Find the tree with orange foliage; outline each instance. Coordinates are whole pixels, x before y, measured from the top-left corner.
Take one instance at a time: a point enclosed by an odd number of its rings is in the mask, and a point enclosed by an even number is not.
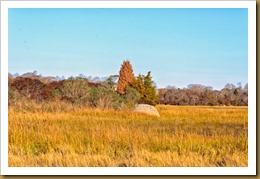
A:
[[[120,70],[118,83],[117,92],[120,94],[125,94],[125,90],[134,79],[135,79],[132,66],[129,60],[126,60],[125,62],[124,60]]]

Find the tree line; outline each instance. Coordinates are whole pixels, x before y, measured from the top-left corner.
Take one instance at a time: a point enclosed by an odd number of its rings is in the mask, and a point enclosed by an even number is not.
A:
[[[159,94],[159,99],[158,103],[160,104],[179,105],[204,105],[217,106],[222,105],[231,106],[229,105],[236,106],[247,106],[248,104],[248,84],[246,84],[243,88],[240,83],[237,87],[233,84],[227,83],[224,88],[220,90],[215,90],[211,87],[201,85],[197,84],[191,84],[186,88],[181,89],[179,88],[174,87],[161,89],[158,90]]]
[[[26,73],[22,75],[8,75],[8,99],[9,105],[14,105],[17,101],[34,100],[38,102],[57,101],[64,101],[74,105],[85,106],[99,108],[112,108],[117,109],[132,108],[137,104],[147,104],[154,105],[158,104],[175,105],[223,105],[246,106],[248,105],[248,83],[243,88],[241,84],[237,86],[228,83],[222,90],[215,90],[211,87],[195,84],[188,85],[188,87],[182,89],[171,86],[167,88],[157,89],[152,79],[151,71],[148,71],[146,75],[139,74],[136,76],[134,75],[133,68],[129,60],[123,61],[123,62],[118,75],[112,75],[108,77],[90,79],[83,75],[76,77],[69,77],[68,79],[38,75],[36,70],[32,73]]]

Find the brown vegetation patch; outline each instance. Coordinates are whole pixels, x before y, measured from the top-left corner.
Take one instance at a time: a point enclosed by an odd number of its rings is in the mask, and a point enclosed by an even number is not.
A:
[[[41,82],[40,80],[36,79],[26,78],[22,77],[18,77],[14,79],[14,80],[10,85],[10,87],[19,91],[19,93],[28,98],[37,100],[38,101],[42,101],[48,99],[49,99],[53,96],[51,96],[51,92],[53,88]]]

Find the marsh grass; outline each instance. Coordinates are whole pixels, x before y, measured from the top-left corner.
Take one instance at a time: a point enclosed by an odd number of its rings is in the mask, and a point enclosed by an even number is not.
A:
[[[51,103],[44,106],[36,105],[25,108],[10,107],[8,115],[9,117],[8,122],[9,126],[8,131],[9,148],[8,162],[10,167],[21,166],[65,166],[63,167],[72,166],[76,167],[85,166],[97,166],[101,167],[106,166],[146,166],[153,167],[166,166],[170,167],[185,166],[207,166],[212,167],[219,166],[223,167],[228,166],[248,166],[248,111],[247,107],[196,107],[170,106],[160,105],[156,106],[161,116],[160,118],[128,111],[105,110],[67,107],[62,110],[61,104]]]

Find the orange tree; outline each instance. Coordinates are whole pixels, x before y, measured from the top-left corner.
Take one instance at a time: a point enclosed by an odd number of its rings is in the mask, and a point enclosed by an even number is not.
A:
[[[119,73],[119,77],[117,91],[120,94],[125,94],[125,90],[134,79],[135,79],[133,71],[132,65],[131,65],[129,60],[125,60],[127,61],[124,61],[122,65]]]

